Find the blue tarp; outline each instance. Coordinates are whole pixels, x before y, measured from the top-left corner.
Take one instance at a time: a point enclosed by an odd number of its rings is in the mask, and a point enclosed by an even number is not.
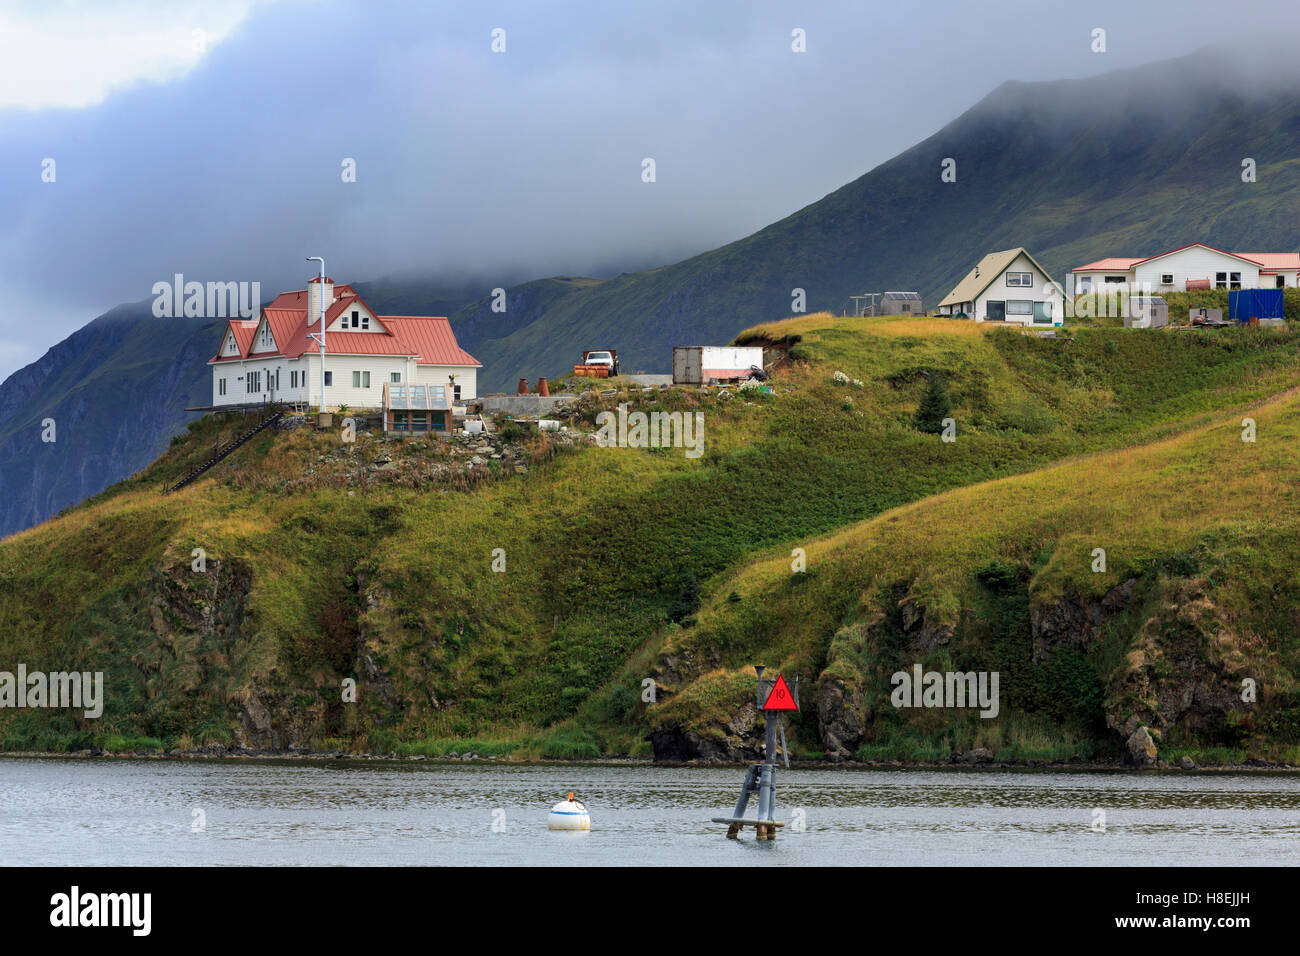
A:
[[[1283,315],[1283,291],[1279,289],[1246,289],[1229,292],[1229,318],[1245,323],[1252,318],[1262,319],[1271,318],[1281,319]]]

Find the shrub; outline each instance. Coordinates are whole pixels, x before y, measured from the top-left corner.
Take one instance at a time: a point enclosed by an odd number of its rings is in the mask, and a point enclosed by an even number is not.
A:
[[[914,425],[921,431],[934,434],[940,433],[943,428],[943,420],[950,417],[952,411],[951,400],[943,376],[938,373],[931,373],[926,388],[914,417]]]

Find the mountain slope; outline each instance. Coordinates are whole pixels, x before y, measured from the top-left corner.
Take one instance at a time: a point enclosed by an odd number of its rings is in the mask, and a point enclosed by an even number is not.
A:
[[[1149,255],[1196,239],[1227,248],[1296,251],[1300,205],[1300,87],[1291,62],[1272,64],[1268,83],[1241,75],[1230,56],[1202,54],[1084,80],[1006,84],[933,136],[822,199],[753,235],[676,264],[602,280],[555,277],[509,287],[505,313],[494,312],[487,282],[383,279],[356,285],[380,313],[450,314],[461,344],[483,362],[480,391],[511,390],[518,379],[566,373],[583,348],[616,347],[626,371],[668,371],[673,345],[727,342],[744,327],[792,311],[791,290],[805,289],[809,310],[842,311],[855,293],[903,288],[919,290],[931,308],[984,252],[1024,244],[1059,280],[1075,265],[1105,255]],[[61,408],[68,384],[90,374],[116,334],[93,324],[94,334],[68,340],[0,387],[0,534],[26,526],[144,466],[186,418],[179,410],[206,391],[206,361],[217,341],[170,342],[175,370],[152,364],[145,395],[136,378],[110,379],[123,414],[100,430],[63,432],[63,464],[52,471],[50,455],[28,454],[37,408]],[[957,160],[957,181],[940,182],[941,161]],[[1243,183],[1242,159],[1257,161],[1257,182]],[[144,309],[113,311],[145,317]],[[189,328],[183,319],[166,334]]]
[[[1040,83],[1007,83],[934,135],[810,206],[742,240],[665,268],[621,276],[560,300],[537,319],[477,347],[495,385],[565,369],[583,347],[617,347],[627,369],[669,370],[672,345],[722,343],[746,326],[792,311],[792,289],[806,290],[808,311],[848,309],[852,294],[889,289],[916,289],[930,308],[988,251],[1024,245],[1061,282],[1071,268],[1104,255],[1150,255],[1199,239],[1223,248],[1293,251],[1300,247],[1300,88],[1293,64],[1279,63],[1271,83],[1239,75],[1229,57],[1208,52],[1089,79]],[[457,322],[478,320],[486,305],[481,301],[457,314]],[[1245,184],[1241,177],[1244,157],[1257,163],[1257,181]],[[941,182],[941,162],[956,159],[956,182]]]
[[[183,408],[211,401],[210,373],[204,363],[212,356],[223,320],[153,318],[147,302],[112,309],[49,350],[40,360],[12,374],[0,387],[0,532],[0,537],[42,521],[62,508],[77,503],[148,464],[162,452],[171,436],[195,416]],[[45,419],[54,419],[54,442],[42,441]]]

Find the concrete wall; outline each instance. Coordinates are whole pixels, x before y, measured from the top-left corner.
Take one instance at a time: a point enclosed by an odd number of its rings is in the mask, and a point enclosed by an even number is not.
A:
[[[571,393],[562,393],[544,397],[536,394],[520,395],[488,395],[481,398],[484,415],[502,413],[514,416],[530,416],[548,414],[557,402],[576,402],[578,395]]]

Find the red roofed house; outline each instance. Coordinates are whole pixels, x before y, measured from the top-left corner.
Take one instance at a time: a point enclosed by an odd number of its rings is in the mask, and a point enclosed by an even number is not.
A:
[[[378,409],[384,407],[385,384],[444,386],[451,402],[460,403],[476,398],[476,374],[482,363],[459,347],[446,317],[376,315],[350,285],[335,286],[330,278],[312,277],[306,290],[282,293],[264,309],[256,320],[233,319],[228,322],[218,353],[208,362],[213,371],[213,407],[228,407],[276,402],[302,402],[314,407],[320,404],[321,360],[319,342],[308,333],[319,333],[322,296],[326,308],[325,408]]]
[[[1157,292],[1208,288],[1239,289],[1295,287],[1300,269],[1300,253],[1231,253],[1200,243],[1194,243],[1155,256],[1143,258],[1105,258],[1073,269],[1077,294],[1105,291],[1107,286],[1120,287],[1134,286]]]

